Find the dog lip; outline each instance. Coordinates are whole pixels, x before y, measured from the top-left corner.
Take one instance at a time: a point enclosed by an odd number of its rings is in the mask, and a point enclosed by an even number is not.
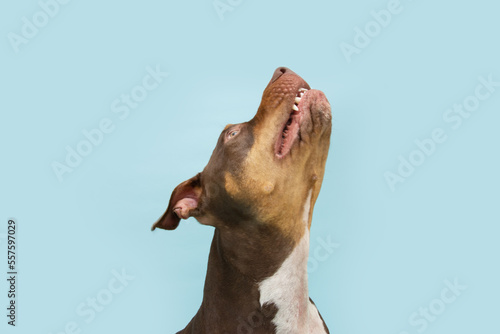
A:
[[[301,107],[301,102],[302,100],[309,90],[309,88],[301,87],[294,98],[294,104],[292,105],[292,109],[288,115],[289,116],[284,123],[280,129],[277,140],[275,146],[275,154],[279,159],[283,159],[291,151],[297,140],[301,140],[300,129],[302,123],[304,112]]]
[[[300,89],[298,92],[291,110],[282,126],[275,144],[275,154],[278,159],[284,159],[291,151],[295,149],[299,142],[303,141],[303,135],[306,143],[310,131],[321,131],[318,127],[327,127],[332,118],[330,105],[326,97],[322,91],[311,89],[310,90]]]

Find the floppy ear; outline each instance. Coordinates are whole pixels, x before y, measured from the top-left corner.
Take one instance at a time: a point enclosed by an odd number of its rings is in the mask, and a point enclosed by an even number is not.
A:
[[[176,187],[172,193],[167,210],[153,225],[151,229],[154,230],[157,228],[168,230],[174,230],[179,224],[181,218],[186,219],[190,217],[193,210],[197,209],[200,199],[202,189],[201,188],[200,178],[201,174],[199,172],[195,177],[183,182]]]

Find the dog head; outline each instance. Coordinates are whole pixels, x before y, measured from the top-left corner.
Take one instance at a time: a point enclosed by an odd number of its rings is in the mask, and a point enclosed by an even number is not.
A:
[[[263,94],[262,101],[254,118],[248,122],[226,126],[220,135],[216,146],[208,163],[202,172],[177,186],[172,193],[168,207],[163,216],[153,225],[152,229],[159,228],[171,230],[178,226],[180,219],[195,217],[200,223],[221,228],[228,227],[246,227],[270,224],[278,228],[288,235],[294,235],[298,228],[292,223],[301,212],[304,202],[310,200],[310,216],[321,186],[329,147],[331,130],[331,114],[329,102],[321,91],[310,89],[309,85],[299,76],[289,69],[281,67],[277,69]]]

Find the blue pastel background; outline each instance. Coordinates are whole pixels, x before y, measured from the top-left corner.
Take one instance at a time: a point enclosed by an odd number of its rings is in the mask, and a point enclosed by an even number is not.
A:
[[[455,130],[443,118],[448,109],[474,95],[481,77],[500,81],[499,4],[489,0],[445,1],[403,0],[388,24],[377,32],[372,11],[387,9],[393,1],[222,1],[227,11],[219,16],[212,1],[69,1],[58,8],[36,35],[14,48],[11,34],[22,35],[24,19],[32,20],[48,1],[25,0],[0,4],[1,93],[0,108],[1,185],[0,202],[1,333],[172,333],[185,327],[200,305],[212,230],[190,218],[174,232],[148,230],[165,209],[173,187],[203,169],[225,124],[246,121],[255,114],[263,90],[276,66],[288,66],[329,97],[334,115],[332,142],[323,188],[315,209],[311,239],[311,251],[330,240],[338,246],[328,255],[310,261],[310,292],[331,330],[335,334],[500,333],[499,204],[500,86]],[[11,216],[18,221],[19,273],[18,319],[16,328],[6,325],[6,225]],[[429,138],[436,127],[442,129],[448,138],[403,182],[391,189],[383,175],[397,172],[400,156],[407,158],[417,149],[415,141]],[[113,129],[71,173],[64,174],[61,182],[53,171],[54,162],[65,163],[67,145],[74,149],[86,137],[81,133],[98,127],[103,118],[113,121]],[[142,84],[149,68],[170,73],[123,119],[113,112],[112,103]],[[372,26],[370,43],[347,58],[341,50],[342,43],[355,44],[357,28],[362,29]],[[447,280],[466,287],[446,309],[436,309]],[[107,301],[91,319],[77,310],[97,296]],[[415,325],[408,319],[431,305],[439,315]],[[116,273],[124,271],[129,279],[119,293],[108,294]]]

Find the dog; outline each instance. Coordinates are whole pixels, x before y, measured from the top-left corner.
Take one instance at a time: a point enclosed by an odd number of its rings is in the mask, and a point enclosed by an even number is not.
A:
[[[245,123],[227,125],[221,134],[209,161],[202,172],[178,185],[173,191],[166,211],[151,229],[175,230],[181,219],[194,217],[202,224],[215,227],[209,258],[202,302],[198,312],[185,328],[176,334],[269,334],[322,334],[330,332],[308,293],[307,264],[309,248],[309,238],[313,209],[321,188],[330,142],[332,116],[329,102],[322,91],[312,89],[302,78],[288,68],[280,67],[274,73],[263,94],[261,103],[253,119]]]

